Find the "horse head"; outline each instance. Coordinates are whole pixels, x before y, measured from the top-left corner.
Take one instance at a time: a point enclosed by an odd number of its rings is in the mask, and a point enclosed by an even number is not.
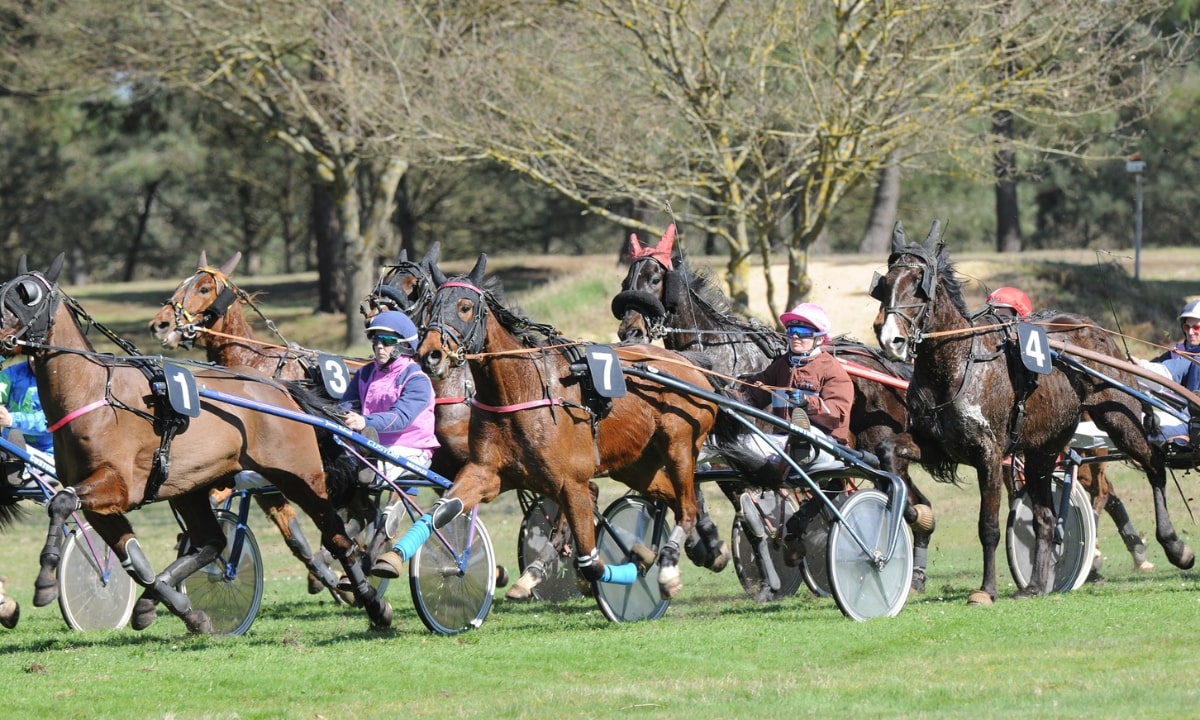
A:
[[[209,265],[205,251],[201,250],[199,257],[196,272],[181,283],[171,297],[149,323],[150,330],[164,347],[172,348],[181,347],[190,348],[196,340],[198,328],[211,328],[223,317],[237,300],[245,299],[244,294],[233,285],[230,278],[242,256],[239,251],[217,269]]]
[[[424,318],[431,305],[434,287],[431,270],[438,262],[440,255],[440,242],[435,242],[423,258],[417,261],[409,261],[406,249],[401,249],[396,264],[388,266],[380,281],[360,304],[360,311],[366,322],[382,311],[394,310],[404,312],[419,326],[424,325]]]
[[[56,282],[65,261],[65,255],[60,253],[44,273],[27,270],[27,258],[23,254],[19,260],[16,276],[0,286],[0,353],[7,357],[12,356],[21,342],[38,343],[46,342],[61,296]]]
[[[642,247],[635,234],[631,234],[629,255],[631,262],[628,273],[622,284],[622,291],[613,299],[611,308],[614,316],[621,321],[617,336],[624,342],[645,343],[664,336],[667,317],[676,311],[682,295],[686,290],[674,260],[682,260],[682,256],[674,252],[675,225],[671,224],[655,247]]]
[[[480,254],[475,266],[467,276],[447,278],[436,264],[431,267],[431,276],[437,288],[433,297],[423,335],[417,350],[417,355],[423,369],[433,379],[440,380],[448,374],[452,366],[462,365],[466,360],[466,355],[481,352],[485,344],[488,305],[483,276],[487,260],[486,254]]]
[[[890,359],[903,362],[909,361],[916,345],[920,342],[933,310],[938,289],[946,291],[953,307],[960,315],[966,316],[965,304],[962,298],[960,282],[955,275],[944,244],[939,241],[940,221],[935,220],[925,240],[918,244],[908,244],[901,223],[897,222],[893,234],[892,249],[885,274],[876,274],[869,289],[870,296],[880,302],[880,308],[874,323],[874,329],[880,346]]]

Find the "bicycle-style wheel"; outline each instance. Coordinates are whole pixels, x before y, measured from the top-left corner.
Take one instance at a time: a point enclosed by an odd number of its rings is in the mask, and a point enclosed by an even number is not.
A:
[[[543,496],[537,496],[530,504],[523,517],[519,531],[517,552],[520,571],[524,573],[529,564],[541,557],[544,565],[545,577],[531,592],[536,599],[546,601],[564,601],[582,596],[573,562],[568,561],[560,552],[551,548],[551,534],[560,514],[556,500]]]
[[[777,491],[767,490],[746,490],[753,495],[753,503],[748,507],[743,505],[742,514],[735,518],[731,532],[734,569],[744,590],[750,598],[758,602],[775,601],[794,594],[804,581],[802,566],[786,564],[787,551],[782,540],[784,525],[793,512],[784,496]],[[779,589],[772,589],[768,579],[767,562],[779,580]],[[765,544],[767,552],[764,557],[759,548]],[[755,513],[756,517],[746,517],[749,512]]]
[[[599,555],[605,564],[624,564],[635,559],[625,551],[639,544],[658,552],[663,547],[670,533],[670,523],[664,517],[659,534],[654,534],[655,519],[665,514],[665,507],[646,497],[627,495],[616,499],[602,514],[606,521],[597,526],[596,541]],[[629,622],[658,619],[667,611],[670,600],[662,598],[658,584],[659,566],[657,561],[631,585],[600,582],[594,583],[596,599],[603,614],[612,622]]]
[[[1090,497],[1078,482],[1073,482],[1071,491],[1069,511],[1064,523],[1064,537],[1061,545],[1051,543],[1051,571],[1050,586],[1053,592],[1067,592],[1081,586],[1087,579],[1093,563],[1096,534],[1096,525]],[[1036,542],[1034,532],[1032,504],[1026,492],[1021,492],[1014,497],[1007,522],[1006,547],[1011,575],[1018,588],[1024,590],[1032,577]],[[1052,480],[1052,495],[1055,509],[1059,508],[1065,483],[1061,473],[1056,472]]]
[[[58,601],[61,614],[68,625],[75,630],[121,629],[128,623],[138,596],[138,586],[123,568],[113,552],[87,523],[81,523],[67,536],[57,571]]]
[[[464,513],[434,532],[409,563],[409,580],[415,609],[428,629],[438,634],[449,635],[480,627],[490,611],[496,586],[495,556],[490,538],[481,518],[475,513]]]
[[[906,603],[913,571],[912,534],[901,513],[890,513],[887,494],[875,489],[854,491],[840,508],[842,519],[832,523],[829,533],[828,570],[831,592],[842,613],[855,620],[896,616]],[[865,549],[856,542],[852,534],[863,541]],[[886,557],[880,565],[876,557]],[[896,542],[892,545],[893,534]]]
[[[188,596],[193,607],[206,613],[212,623],[215,634],[241,635],[250,628],[260,607],[264,585],[262,557],[252,531],[247,527],[243,530],[241,551],[235,559],[231,556],[238,533],[237,515],[229,511],[217,510],[214,512],[226,538],[226,546],[216,559],[181,582],[179,586]],[[191,551],[190,541],[185,533],[180,545],[180,556]],[[234,571],[226,577],[229,569]]]

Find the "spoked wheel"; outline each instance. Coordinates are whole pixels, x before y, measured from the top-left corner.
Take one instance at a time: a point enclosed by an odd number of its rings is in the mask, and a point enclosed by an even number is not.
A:
[[[180,583],[179,588],[187,593],[193,608],[204,611],[211,620],[215,634],[241,635],[250,628],[260,607],[264,585],[262,557],[252,531],[247,526],[241,538],[242,544],[235,563],[232,555],[237,537],[237,516],[230,511],[216,510],[215,514],[225,536],[226,546],[215,560]],[[185,533],[180,545],[180,556],[191,551],[190,541]]]
[[[113,552],[86,523],[82,523],[67,536],[57,571],[58,601],[63,618],[72,629],[79,630],[117,629],[125,626],[131,617],[138,590],[136,583],[125,571]]]
[[[559,516],[559,508],[556,501],[544,496],[537,496],[531,503],[524,515],[518,537],[518,563],[522,574],[531,562],[541,558],[544,564],[545,577],[531,592],[537,600],[552,601],[564,601],[582,596],[573,563],[556,550],[550,549],[552,532]]]
[[[664,519],[657,534],[654,533],[655,519],[664,515],[664,508],[650,498],[628,495],[616,499],[602,514],[608,523],[597,526],[596,541],[599,555],[605,564],[622,564],[635,561],[636,557],[625,552],[640,544],[656,553],[663,547],[670,533],[670,523]],[[659,566],[657,558],[652,566],[631,585],[599,582],[594,584],[597,602],[604,616],[614,622],[633,622],[660,618],[667,610],[670,600],[662,598],[658,582]]]
[[[1050,586],[1053,592],[1066,592],[1080,587],[1086,580],[1092,568],[1096,535],[1096,524],[1089,495],[1078,482],[1073,482],[1071,491],[1069,512],[1064,524],[1064,539],[1061,545],[1051,544],[1051,571]],[[1032,502],[1024,491],[1014,497],[1007,524],[1006,545],[1011,574],[1018,588],[1024,590],[1032,577],[1036,541],[1034,531]],[[1055,473],[1052,480],[1052,492],[1055,509],[1059,508],[1065,483],[1061,473]]]
[[[490,537],[481,519],[474,512],[460,515],[439,530],[435,530],[409,563],[409,580],[415,609],[427,628],[433,632],[445,635],[455,634],[480,626],[490,612],[496,585],[495,557]]]
[[[794,594],[804,580],[802,568],[796,565],[790,566],[786,563],[787,550],[783,542],[784,526],[794,511],[794,503],[776,490],[746,490],[746,494],[752,494],[748,508],[744,502],[740,515],[735,518],[732,529],[732,554],[735,571],[747,595],[758,602],[770,602]],[[767,562],[779,581],[779,589],[771,589]],[[765,556],[760,552],[764,545],[767,551]]]
[[[896,616],[906,602],[913,571],[912,534],[901,513],[889,512],[887,495],[876,489],[866,489],[852,493],[840,509],[843,519],[832,524],[829,531],[828,566],[830,589],[837,604],[846,616],[856,620]],[[853,539],[852,533],[864,542],[866,550]],[[893,532],[898,529],[895,541],[892,545]]]

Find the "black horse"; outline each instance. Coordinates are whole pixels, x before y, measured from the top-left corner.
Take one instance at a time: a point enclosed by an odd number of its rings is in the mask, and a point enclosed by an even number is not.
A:
[[[935,222],[924,243],[908,244],[898,223],[886,273],[876,278],[869,292],[881,305],[873,326],[882,349],[898,361],[913,360],[914,370],[907,395],[911,434],[895,437],[893,453],[927,467],[937,480],[954,481],[959,463],[975,468],[980,489],[979,536],[983,551],[983,582],[968,600],[974,604],[991,604],[996,598],[995,552],[1000,538],[998,515],[1004,482],[1001,462],[1008,454],[1023,454],[1034,519],[1037,546],[1031,582],[1017,593],[1018,597],[1040,595],[1050,591],[1049,581],[1054,514],[1050,480],[1060,454],[1072,438],[1081,413],[1085,411],[1119,448],[1145,470],[1153,491],[1156,517],[1156,536],[1172,564],[1185,569],[1194,565],[1194,552],[1175,534],[1166,505],[1163,452],[1146,440],[1141,420],[1147,409],[1127,392],[1055,359],[1049,374],[1036,375],[1022,366],[1012,324],[987,314],[971,315],[963,299],[960,280],[944,246],[938,242],[939,223]],[[1119,361],[1122,356],[1109,335],[1083,316],[1042,310],[1027,320],[1044,327],[1049,337]],[[1131,387],[1135,376],[1119,368],[1104,368],[1116,382]]]

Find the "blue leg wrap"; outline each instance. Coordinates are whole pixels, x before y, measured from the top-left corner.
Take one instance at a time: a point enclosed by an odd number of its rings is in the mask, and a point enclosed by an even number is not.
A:
[[[637,580],[638,574],[637,566],[633,563],[627,563],[619,565],[607,564],[600,581],[620,585],[631,585]]]
[[[406,562],[415,555],[420,548],[429,537],[432,529],[432,517],[428,513],[421,516],[407,532],[396,543],[393,548],[402,558]]]

